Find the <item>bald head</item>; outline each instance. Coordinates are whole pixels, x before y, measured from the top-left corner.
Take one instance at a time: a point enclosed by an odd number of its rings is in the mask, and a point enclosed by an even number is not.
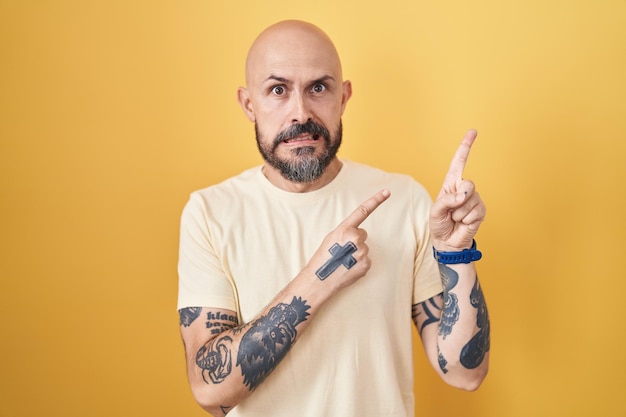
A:
[[[335,157],[342,140],[342,126],[341,119],[352,90],[350,81],[342,79],[342,71],[338,54],[330,38],[316,26],[305,22],[291,20],[277,23],[264,30],[253,43],[249,51],[246,63],[246,87],[239,87],[237,91],[238,100],[245,114],[255,125],[257,144],[265,160],[264,173],[273,184],[286,190],[302,192],[316,189],[326,184],[339,172],[342,163]]]
[[[309,23],[295,20],[288,20],[279,22],[265,29],[255,40],[249,50],[246,62],[246,82],[249,89],[276,72],[280,72],[284,69],[291,70],[303,70],[314,65],[319,70],[326,72],[338,82],[342,82],[342,72],[340,60],[335,47],[330,38],[319,28]]]

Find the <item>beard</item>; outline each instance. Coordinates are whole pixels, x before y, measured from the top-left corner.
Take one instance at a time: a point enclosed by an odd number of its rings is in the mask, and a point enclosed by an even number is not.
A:
[[[258,148],[263,158],[269,165],[278,170],[285,179],[297,183],[311,183],[320,178],[336,155],[340,147],[342,139],[342,121],[339,122],[333,141],[328,130],[323,126],[312,121],[308,121],[303,124],[294,124],[278,134],[270,144],[263,144],[261,134],[256,123],[255,128],[256,139]],[[310,146],[304,146],[293,149],[289,158],[281,158],[276,155],[276,150],[281,143],[287,140],[296,138],[306,132],[319,140],[324,139],[324,149],[320,155],[315,155],[315,148]]]

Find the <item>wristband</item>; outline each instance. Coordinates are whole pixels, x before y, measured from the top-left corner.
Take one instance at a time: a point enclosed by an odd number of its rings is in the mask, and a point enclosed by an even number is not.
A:
[[[434,257],[438,263],[443,264],[451,264],[468,263],[480,260],[482,257],[482,253],[476,249],[477,245],[474,239],[472,245],[470,249],[465,249],[461,251],[457,252],[449,252],[437,251],[433,246],[433,253]]]

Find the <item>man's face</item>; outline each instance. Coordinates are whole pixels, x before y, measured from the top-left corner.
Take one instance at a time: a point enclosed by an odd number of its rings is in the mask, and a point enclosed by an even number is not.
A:
[[[350,83],[342,81],[341,67],[335,49],[327,40],[314,33],[293,31],[285,33],[274,33],[258,42],[251,50],[248,61],[247,74],[248,88],[241,91],[247,100],[242,105],[248,116],[255,123],[256,137],[259,150],[269,165],[281,172],[284,178],[294,182],[312,182],[321,176],[327,166],[335,157],[341,143],[342,133],[341,117],[350,94]]]

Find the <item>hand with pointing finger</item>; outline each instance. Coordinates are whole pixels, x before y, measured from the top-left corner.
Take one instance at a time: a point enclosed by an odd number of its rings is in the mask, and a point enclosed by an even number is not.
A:
[[[473,182],[469,180],[463,179],[463,173],[471,147],[478,133],[474,130],[469,130],[463,139],[451,162],[449,170],[445,178],[441,189],[431,209],[430,220],[430,226],[433,243],[436,249],[446,251],[459,251],[471,247],[475,235],[486,214],[486,208],[478,193]]]
[[[323,242],[310,261],[308,267],[315,269],[315,274],[320,281],[328,280],[333,287],[342,288],[349,285],[365,275],[370,268],[371,264],[368,254],[369,249],[365,241],[367,237],[367,232],[359,227],[378,206],[388,199],[390,194],[388,190],[381,190],[364,202],[357,208],[330,233],[325,238]]]

